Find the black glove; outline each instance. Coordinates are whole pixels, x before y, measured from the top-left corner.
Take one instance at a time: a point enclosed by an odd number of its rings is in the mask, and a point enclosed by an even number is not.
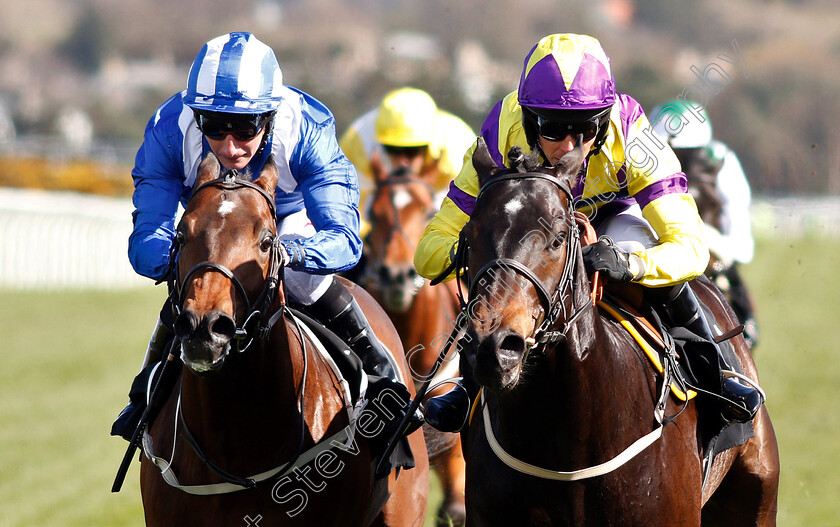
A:
[[[597,271],[602,271],[612,280],[624,282],[633,280],[633,275],[629,268],[628,254],[615,245],[609,237],[601,237],[598,242],[582,247],[582,251],[584,263],[587,272],[591,274]]]

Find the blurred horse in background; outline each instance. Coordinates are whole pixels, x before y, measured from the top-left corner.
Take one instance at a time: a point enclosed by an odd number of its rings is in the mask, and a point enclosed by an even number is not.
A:
[[[432,286],[415,271],[413,260],[416,246],[428,222],[438,209],[431,184],[437,174],[430,170],[417,175],[396,171],[388,175],[375,158],[372,164],[375,186],[369,210],[370,230],[365,240],[366,267],[362,284],[380,304],[393,322],[402,341],[411,373],[418,388],[426,379],[437,357],[440,343],[449,335],[459,309],[459,305],[454,282]],[[444,501],[439,511],[441,520],[451,519],[457,526],[463,520],[465,468],[458,435],[450,434],[452,445],[448,445],[439,452],[430,452],[432,463],[440,478],[444,494]],[[457,355],[447,360],[430,385],[434,386],[438,381],[457,376],[458,359]],[[442,386],[429,393],[436,396],[446,390],[447,386]],[[424,429],[428,435],[441,434],[427,426]]]
[[[724,213],[724,197],[719,190],[718,183],[719,174],[723,166],[723,160],[713,159],[705,148],[697,149],[674,149],[686,175],[689,192],[694,198],[700,215],[705,224],[714,228],[719,232],[726,232],[726,227],[723,223]],[[741,276],[738,262],[724,262],[712,253],[705,274],[721,291],[733,309],[740,322],[744,324],[744,335],[751,349],[755,348],[759,339],[759,332],[755,314],[753,298]]]

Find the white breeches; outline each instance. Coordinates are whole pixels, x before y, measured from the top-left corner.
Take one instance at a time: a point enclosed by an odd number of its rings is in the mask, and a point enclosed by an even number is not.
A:
[[[319,299],[331,284],[333,279],[333,275],[318,275],[299,270],[287,269],[285,271],[285,287],[294,302],[304,305],[310,305]],[[302,237],[311,237],[317,232],[306,214],[305,209],[282,218],[278,226],[278,236],[282,239],[298,239]]]

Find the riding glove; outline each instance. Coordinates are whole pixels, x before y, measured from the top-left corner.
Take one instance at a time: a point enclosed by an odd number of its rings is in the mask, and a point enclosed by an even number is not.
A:
[[[583,259],[587,272],[591,274],[597,271],[603,272],[612,280],[624,282],[631,281],[634,277],[629,267],[628,254],[622,250],[607,237],[601,237],[598,242],[582,247]]]

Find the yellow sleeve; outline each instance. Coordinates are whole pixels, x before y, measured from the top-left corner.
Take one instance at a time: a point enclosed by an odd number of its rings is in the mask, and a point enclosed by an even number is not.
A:
[[[658,245],[637,253],[645,263],[645,272],[639,283],[651,287],[669,286],[696,278],[703,273],[709,259],[709,253],[703,239],[703,224],[698,214],[694,200],[689,194],[675,193],[662,196],[647,205],[642,211],[643,216],[650,224],[659,238]]]
[[[415,252],[414,265],[420,275],[429,279],[437,278],[451,263],[450,255],[457,243],[460,232],[469,219],[469,215],[454,200],[473,201],[478,192],[478,179],[477,174],[471,162],[465,162],[459,174],[450,187],[450,192],[443,202],[441,208],[435,215],[427,226],[419,242]],[[471,160],[475,145],[467,150],[464,156],[464,160]],[[445,279],[447,280],[454,278],[454,273]]]

